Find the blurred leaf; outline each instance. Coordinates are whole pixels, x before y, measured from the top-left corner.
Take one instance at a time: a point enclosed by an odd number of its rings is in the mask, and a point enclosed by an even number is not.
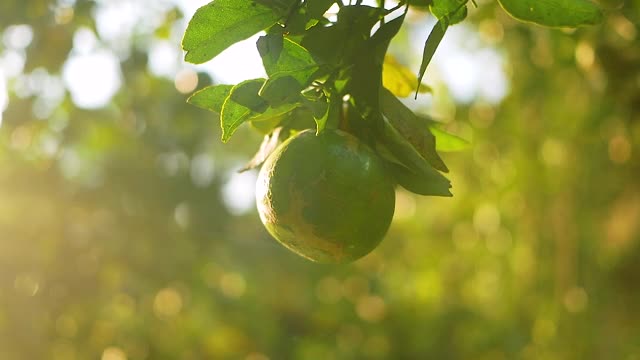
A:
[[[234,85],[212,85],[214,86],[209,86],[198,91],[191,95],[187,100],[188,103],[199,107],[208,110],[218,113],[221,113],[224,102],[229,95]]]
[[[462,21],[466,18],[467,12],[466,4],[469,0],[433,0],[430,6],[430,10],[433,15],[438,19],[447,24],[448,26],[456,24]]]
[[[277,147],[281,143],[280,134],[283,127],[276,127],[271,133],[265,136],[261,145],[258,151],[254,156],[239,172],[243,172],[260,166]]]
[[[394,56],[387,54],[384,59],[383,70],[383,86],[396,96],[401,97],[409,97],[418,87],[418,79],[410,69],[399,63]],[[418,91],[421,93],[431,92],[433,90],[428,86],[421,83]]]
[[[602,10],[596,4],[589,0],[547,0],[543,1],[537,0],[498,0],[504,10],[516,19],[526,22],[530,22],[545,26],[554,27],[575,27],[583,25],[593,25],[602,22],[603,17]]]
[[[412,8],[416,8],[420,10],[427,10],[430,5],[432,4],[432,0],[408,0],[408,3]]]
[[[184,35],[182,42],[182,47],[186,52],[185,61],[198,64],[203,63],[213,58],[230,46],[237,42],[248,38],[260,31],[265,29],[276,23],[280,17],[274,10],[261,2],[242,0],[216,0],[198,9],[190,21]]]
[[[434,26],[430,33],[424,46],[421,64],[418,77],[418,82],[421,83],[427,68],[432,58],[448,27],[445,22],[439,20]],[[416,98],[418,93],[416,89]]]
[[[457,136],[444,131],[439,128],[435,126],[428,127],[436,139],[436,151],[452,152],[461,151],[469,148],[470,142]]]
[[[421,161],[416,159],[416,156],[429,164],[434,168],[447,173],[448,169],[436,151],[435,137],[431,133],[427,127],[417,118],[415,114],[390,92],[386,89],[382,88],[380,92],[381,105],[381,109],[385,119],[383,135],[385,135],[387,140],[390,140],[389,149],[393,151],[395,149],[403,155],[395,154],[402,160],[407,159],[412,170],[414,167],[423,168]]]
[[[335,2],[335,0],[315,0],[311,1],[305,1],[305,5],[306,5],[309,16],[316,19],[321,19],[323,16]]]

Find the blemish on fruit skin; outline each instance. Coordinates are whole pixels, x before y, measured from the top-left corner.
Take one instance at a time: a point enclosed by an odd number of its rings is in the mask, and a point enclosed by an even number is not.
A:
[[[277,218],[273,216],[271,221],[267,223],[272,226],[274,231],[283,235],[281,243],[291,250],[303,256],[315,261],[325,261],[329,260],[334,261],[341,261],[344,257],[344,244],[337,242],[330,242],[316,233],[316,229],[304,216],[305,208],[310,205],[301,192],[290,187],[289,193],[290,204],[286,213],[281,215]],[[295,229],[285,224],[298,224]],[[281,234],[283,229],[288,230],[288,234]],[[314,255],[310,258],[308,255]],[[306,241],[299,241],[302,239]]]

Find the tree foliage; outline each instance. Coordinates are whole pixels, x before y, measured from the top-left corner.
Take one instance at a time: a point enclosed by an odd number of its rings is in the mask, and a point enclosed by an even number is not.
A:
[[[479,42],[503,55],[510,88],[506,97],[494,104],[479,96],[461,100],[427,72],[431,103],[444,122],[427,120],[442,159],[447,162],[455,198],[421,197],[399,189],[396,216],[384,244],[361,261],[345,267],[321,267],[287,253],[269,239],[252,209],[244,212],[228,199],[250,191],[241,184],[254,173],[235,174],[268,130],[268,122],[249,122],[239,127],[230,142],[221,144],[221,127],[203,110],[188,104],[175,86],[182,77],[151,72],[159,44],[178,44],[185,27],[180,9],[153,10],[165,2],[130,1],[145,6],[130,35],[114,39],[95,24],[104,7],[123,2],[74,1],[73,16],[57,7],[71,2],[0,1],[1,61],[8,99],[0,130],[0,359],[246,359],[542,359],[629,359],[640,354],[637,275],[640,271],[639,186],[640,103],[637,76],[640,71],[640,2],[600,1],[608,10],[601,25],[568,31],[518,23],[505,16],[498,2],[479,2],[462,24],[449,27],[441,44],[454,41],[455,30],[461,29],[469,43]],[[60,79],[66,59],[88,49],[72,49],[74,34],[95,34],[98,48],[118,54],[122,85],[108,105],[95,109],[79,108]],[[402,28],[394,40],[394,56],[416,76],[425,38],[416,43]],[[430,1],[414,0],[403,25],[423,30],[436,21],[427,11]],[[448,155],[435,129],[443,129],[473,141],[466,151]],[[33,31],[31,44],[22,50],[9,47],[10,27],[27,24]],[[286,125],[293,130],[317,127],[312,115]],[[203,70],[197,74],[199,88],[220,84]],[[298,107],[293,112],[325,114],[328,107]],[[284,128],[268,136],[272,142],[291,133]],[[57,85],[62,87],[61,98],[49,106]],[[22,70],[14,73],[16,55],[25,60]],[[325,1],[311,0],[323,15]],[[326,97],[325,93],[303,92],[304,97]],[[444,55],[442,46],[433,59]],[[194,70],[180,63],[180,70]]]

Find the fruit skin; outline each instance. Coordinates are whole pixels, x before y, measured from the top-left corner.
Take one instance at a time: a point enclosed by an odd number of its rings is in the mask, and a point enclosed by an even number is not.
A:
[[[305,258],[322,263],[343,263],[353,261],[367,254],[377,246],[386,233],[393,217],[395,198],[394,184],[386,172],[381,159],[367,146],[351,135],[343,131],[326,129],[318,136],[311,130],[302,131],[280,145],[264,163],[258,177],[256,189],[256,196],[258,211],[263,224],[271,235],[286,247]]]

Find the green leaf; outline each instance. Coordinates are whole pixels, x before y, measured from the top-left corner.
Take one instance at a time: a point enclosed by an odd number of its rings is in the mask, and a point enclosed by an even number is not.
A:
[[[430,10],[433,15],[438,19],[450,26],[458,23],[462,21],[466,18],[467,13],[467,9],[465,5],[468,0],[434,0],[430,6]]]
[[[188,103],[219,114],[221,111],[224,102],[229,95],[234,85],[214,85],[203,88],[191,95],[187,100]]]
[[[408,108],[390,92],[386,89],[382,88],[380,92],[381,109],[384,116],[383,129],[382,134],[389,140],[398,146],[389,146],[390,151],[396,149],[399,154],[395,154],[401,159],[407,158],[413,167],[424,168],[420,160],[421,159],[436,169],[448,173],[448,169],[436,151],[436,147],[435,138],[424,124],[416,116],[412,111]],[[398,137],[408,144],[396,144],[399,142]]]
[[[430,62],[434,55],[436,50],[442,39],[448,27],[445,22],[439,20],[434,26],[427,39],[424,46],[422,59],[418,77],[418,83],[421,83],[427,68]],[[416,99],[418,94],[418,90],[416,90]]]
[[[261,133],[261,134],[266,135],[272,132],[276,127],[280,126],[283,121],[287,116],[289,114],[285,114],[282,116],[273,117],[267,120],[249,121],[250,126],[254,129]]]
[[[255,122],[271,120],[282,116],[289,113],[293,110],[301,105],[301,103],[298,102],[294,103],[287,103],[277,106],[269,106],[264,112],[258,113],[253,113],[249,116],[248,120]]]
[[[429,129],[436,139],[436,151],[450,152],[461,151],[467,149],[470,145],[469,141],[447,132],[441,129],[435,125],[430,125]]]
[[[450,191],[451,185],[450,181],[444,176],[434,169],[430,168],[425,172],[416,173],[411,171],[404,166],[394,163],[388,163],[388,167],[397,183],[407,190],[420,195],[431,196],[440,196],[449,197],[453,196]]]
[[[229,95],[224,102],[221,112],[222,142],[227,142],[231,136],[239,126],[253,115],[264,112],[268,107],[268,103],[263,99],[258,96],[258,92],[264,83],[265,79],[254,79],[242,82],[234,86],[231,90]]]
[[[314,119],[316,123],[316,134],[320,134],[328,125],[332,128],[336,128],[339,124],[340,117],[342,105],[342,99],[336,98],[336,94],[333,92],[325,93],[326,97],[326,109],[324,113],[320,116],[314,113]]]
[[[575,27],[583,25],[593,25],[601,22],[603,18],[602,10],[594,3],[588,0],[498,0],[506,12],[516,19],[526,22],[530,22],[545,26],[554,27]]]
[[[264,69],[268,75],[276,71],[276,67],[284,46],[284,38],[281,30],[275,32],[271,32],[263,36],[259,37],[256,43],[257,48],[262,60]],[[274,28],[279,29],[278,25]]]
[[[355,57],[360,55],[365,46],[366,40],[370,38],[371,29],[376,22],[378,22],[382,14],[381,9],[373,7],[361,5],[355,5],[351,6],[345,6],[340,9],[337,22],[332,26],[327,27],[321,24],[315,26],[308,31],[300,44],[309,50],[319,64],[341,65],[348,64],[353,64]]]
[[[408,0],[407,2],[412,8],[416,8],[420,10],[425,10],[432,4],[432,0]]]
[[[259,94],[273,104],[281,104],[296,98],[299,94],[319,73],[319,68],[312,56],[305,48],[287,38],[283,38],[281,34],[269,34],[260,38],[257,42],[257,46],[262,59],[265,70],[269,77]]]
[[[230,46],[237,42],[248,38],[260,31],[270,27],[278,21],[281,15],[268,6],[260,2],[245,0],[215,0],[197,10],[189,23],[182,40],[182,47],[186,52],[185,61],[198,64],[203,63],[213,58]]]
[[[326,12],[335,2],[335,0],[313,0],[311,1],[305,1],[306,8],[308,13],[311,18],[321,19]]]
[[[259,91],[259,95],[271,104],[277,106],[290,102],[294,102],[299,99],[300,91],[304,88],[293,76],[288,73],[281,73],[275,75],[267,80]]]
[[[336,46],[336,44],[340,44],[344,39],[346,35],[344,29],[337,25],[327,26],[318,25],[308,30],[301,42],[302,46],[308,49],[318,64],[323,64],[334,65],[338,63],[341,57],[340,46]]]
[[[277,147],[283,140],[280,135],[283,127],[277,127],[269,134],[264,136],[263,142],[261,144],[259,149],[252,159],[238,172],[243,172],[260,166]]]
[[[247,121],[257,122],[271,120],[287,114],[301,105],[301,102],[286,103],[278,106],[272,106],[263,98],[259,96],[259,92],[265,82],[265,79],[253,79],[245,81],[234,86],[231,90],[222,107],[221,113],[222,141],[226,143],[239,126],[243,123]]]
[[[410,191],[421,195],[444,196],[451,196],[449,189],[451,186],[449,180],[429,165],[425,159],[421,157],[409,143],[385,119],[382,131],[379,135],[379,139],[383,142],[376,144],[377,151],[388,164],[388,168],[398,184]]]
[[[259,38],[257,42],[257,47],[262,59],[266,73],[270,76],[277,73],[286,72],[294,73],[295,72],[300,72],[302,77],[304,73],[308,77],[316,71],[318,66],[309,51],[302,46],[287,38],[283,38],[281,34],[269,34]]]
[[[300,35],[305,33],[310,28],[318,24],[324,24],[329,22],[324,16],[326,12],[335,2],[335,0],[314,0],[312,1],[305,1],[298,7],[296,12],[287,16],[285,27],[287,34],[292,35]]]
[[[382,75],[384,59],[386,53],[390,42],[399,30],[404,20],[405,14],[404,14],[382,25],[371,38],[364,43],[364,48],[359,51],[354,63],[352,74],[352,78],[349,83],[349,88],[355,102],[357,108],[363,118],[368,119],[373,115],[376,116],[380,111],[380,93],[382,86]]]

